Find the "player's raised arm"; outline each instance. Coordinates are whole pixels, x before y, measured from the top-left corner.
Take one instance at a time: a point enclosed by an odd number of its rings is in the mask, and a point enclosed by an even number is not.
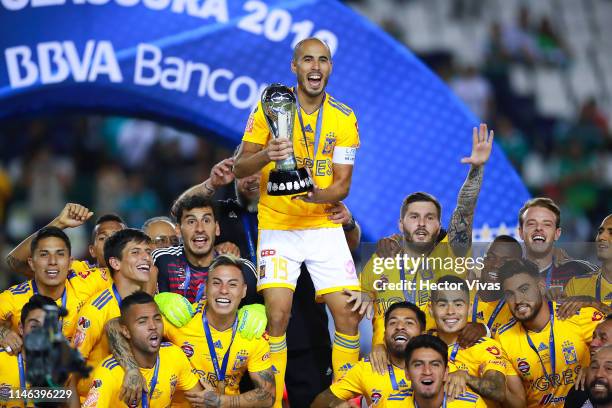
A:
[[[213,166],[209,177],[204,182],[194,185],[182,193],[176,201],[179,201],[190,195],[202,195],[208,198],[212,197],[217,189],[232,182],[235,178],[232,169],[234,162],[234,158],[230,157],[223,160]]]
[[[457,205],[453,212],[448,230],[449,243],[455,254],[459,256],[463,256],[467,253],[472,242],[472,232],[474,213],[478,197],[482,184],[484,169],[484,165],[488,160],[490,156],[493,144],[493,131],[488,132],[486,124],[480,124],[479,128],[473,128],[473,139],[471,156],[463,158],[460,162],[471,165],[467,178],[462,186],[458,196]]]
[[[62,229],[77,227],[85,223],[94,214],[89,209],[81,205],[73,203],[67,203],[58,216],[50,222],[47,226],[53,226]],[[30,255],[30,246],[33,239],[38,231],[37,231],[18,244],[6,257],[6,262],[10,269],[16,272],[24,275],[29,278],[33,278],[33,272],[29,266],[27,260]]]

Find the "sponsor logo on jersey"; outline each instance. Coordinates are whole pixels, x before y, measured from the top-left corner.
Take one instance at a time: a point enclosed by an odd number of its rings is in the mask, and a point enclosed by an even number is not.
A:
[[[528,362],[524,359],[523,358],[519,358],[518,360],[517,358],[517,366],[519,371],[524,375],[528,375],[528,374],[530,370],[530,366]]]
[[[262,249],[260,253],[260,255],[261,257],[274,256],[276,253],[275,249]]]
[[[185,355],[189,358],[191,358],[194,354],[194,350],[193,345],[188,342],[184,342],[182,346],[181,344],[181,348]]]

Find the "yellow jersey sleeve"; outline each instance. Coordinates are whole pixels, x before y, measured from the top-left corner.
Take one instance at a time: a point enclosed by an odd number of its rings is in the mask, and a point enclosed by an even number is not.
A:
[[[80,300],[85,301],[98,292],[108,288],[112,285],[112,281],[106,268],[91,267],[89,264],[84,261],[73,261],[71,264],[71,268],[74,273],[68,276]]]
[[[20,388],[20,382],[18,364],[17,356],[9,355],[4,348],[0,348],[0,391],[9,388]],[[6,393],[0,392],[0,407],[18,407],[23,408],[23,403],[19,400],[8,400]]]
[[[120,381],[123,379],[123,371],[116,360],[112,357],[109,357],[100,364],[93,372],[90,376],[91,381],[89,391],[81,408],[103,408],[114,406],[124,406],[124,404],[120,404],[117,398],[121,385]]]
[[[365,363],[364,361],[360,361],[343,375],[341,379],[330,386],[330,391],[338,398],[342,400],[348,400],[362,394],[364,375]]]
[[[599,311],[591,307],[581,308],[577,315],[571,317],[569,320],[575,323],[576,328],[574,332],[579,335],[585,343],[590,343],[592,339],[592,335],[595,328],[598,325],[605,319],[605,315]]]
[[[373,318],[372,317],[373,331],[372,346],[382,344],[384,344],[384,338],[385,328],[384,317],[385,311],[382,302],[381,298],[379,302],[377,298],[374,305],[375,311]]]
[[[483,374],[490,370],[496,371],[505,374],[507,370],[507,359],[503,355],[501,345],[497,341],[487,338],[485,341],[478,345],[478,350],[482,357],[483,362],[478,369]]]
[[[249,116],[242,140],[245,141],[262,145],[267,145],[270,135],[269,128],[268,128],[260,101],[257,106]]]
[[[91,352],[105,334],[104,330],[104,326],[106,322],[106,314],[95,306],[109,297],[108,291],[103,291],[90,302],[83,306],[77,320],[77,327],[76,332],[72,340],[72,346],[77,349],[86,360],[87,360]]]
[[[5,290],[0,293],[0,320],[9,321],[13,318],[14,314],[15,304],[14,299],[15,301],[15,295],[11,292],[11,288]]]
[[[341,133],[337,136],[336,147],[344,147],[359,148],[360,143],[357,120],[354,112],[350,111],[350,113],[347,118],[343,122],[341,129]],[[345,107],[350,110],[346,105],[342,105]],[[331,100],[329,104],[332,104]]]
[[[252,350],[249,354],[247,365],[247,368],[250,373],[253,373],[266,370],[271,368],[270,353],[270,349],[269,344],[267,338],[269,337],[266,335],[254,340],[255,344]]]

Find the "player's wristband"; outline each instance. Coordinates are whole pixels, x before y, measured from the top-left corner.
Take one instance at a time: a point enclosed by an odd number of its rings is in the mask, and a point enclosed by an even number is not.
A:
[[[349,232],[355,229],[356,227],[356,222],[355,218],[351,215],[351,219],[350,219],[349,223],[343,225],[342,227],[344,231]]]

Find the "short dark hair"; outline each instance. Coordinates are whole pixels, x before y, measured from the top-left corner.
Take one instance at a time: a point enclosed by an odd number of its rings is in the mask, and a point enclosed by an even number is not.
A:
[[[143,291],[137,291],[122,299],[120,306],[120,314],[122,322],[125,322],[125,318],[130,307],[137,304],[144,304],[155,303],[153,296]]]
[[[423,334],[418,336],[413,337],[408,343],[404,352],[404,356],[407,367],[408,367],[411,358],[414,351],[418,349],[425,348],[432,349],[441,355],[445,368],[448,364],[448,347],[446,343],[438,337],[431,335],[427,334]]]
[[[208,207],[212,209],[214,219],[217,220],[217,211],[216,206],[212,199],[200,194],[192,194],[176,200],[172,207],[171,213],[175,218],[177,223],[180,224],[183,213],[187,211],[191,210],[195,208],[204,208]]]
[[[384,317],[385,327],[387,324],[389,319],[392,312],[397,309],[407,309],[411,310],[415,313],[418,322],[420,326],[421,331],[425,330],[426,326],[426,316],[424,312],[417,306],[413,303],[406,301],[402,301],[391,304],[386,311]]]
[[[222,254],[215,257],[213,261],[209,267],[209,272],[207,276],[207,279],[215,269],[221,266],[233,266],[238,268],[242,272],[242,276],[246,285],[246,279],[244,275],[244,270],[243,268],[245,264],[245,260],[230,254]]]
[[[403,219],[407,211],[409,205],[415,202],[430,202],[434,204],[437,210],[438,214],[438,220],[440,220],[442,211],[441,206],[438,200],[432,195],[428,193],[424,192],[415,192],[410,194],[403,200],[400,212],[400,219]]]
[[[445,275],[436,280],[436,285],[444,284],[445,283],[452,284],[456,284],[460,287],[456,290],[460,290],[466,294],[468,301],[470,297],[469,288],[465,280],[455,275]],[[440,289],[436,288],[436,290],[431,290],[431,301],[435,302],[438,300]]]
[[[561,213],[560,209],[556,203],[552,199],[545,197],[537,197],[527,201],[519,211],[519,215],[518,220],[521,227],[523,226],[523,217],[525,213],[529,208],[536,207],[542,207],[547,209],[554,213],[556,217],[556,228],[559,228],[561,223]]]
[[[54,300],[49,297],[35,293],[21,309],[21,315],[20,319],[22,326],[25,325],[25,321],[27,320],[27,317],[32,311],[40,309],[44,309],[44,306],[50,305],[57,306]]]
[[[112,257],[122,259],[122,252],[128,242],[143,242],[150,243],[151,239],[139,229],[127,228],[116,232],[107,239],[104,244],[104,258],[111,274],[111,277],[116,272],[110,264],[109,259]]]
[[[503,285],[504,281],[511,278],[516,275],[523,273],[525,273],[532,277],[536,279],[540,279],[540,274],[539,269],[537,265],[531,261],[526,259],[513,259],[504,263],[500,268],[498,272],[499,276],[500,284]]]
[[[104,214],[99,217],[95,222],[94,227],[91,234],[91,243],[95,242],[95,238],[100,224],[107,222],[116,222],[121,224],[125,227],[127,226],[125,222],[119,215],[112,213],[107,213],[109,214]]]
[[[33,255],[39,244],[41,240],[46,238],[53,237],[57,238],[63,241],[66,245],[68,249],[69,255],[71,252],[71,244],[69,239],[65,232],[61,229],[53,226],[44,227],[38,231],[32,240],[30,246],[30,253]]]

